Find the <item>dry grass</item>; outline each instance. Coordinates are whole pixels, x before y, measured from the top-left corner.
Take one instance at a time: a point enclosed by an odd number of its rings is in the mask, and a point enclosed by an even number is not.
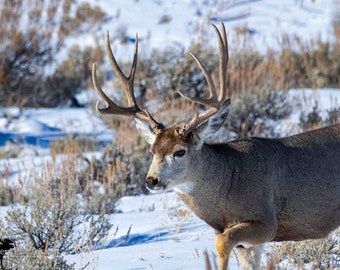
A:
[[[281,51],[277,52],[269,50],[264,56],[250,48],[252,47],[246,45],[233,54],[230,61],[228,79],[229,87],[233,92],[248,91],[254,90],[260,88],[280,89],[299,88],[306,87],[311,88],[336,87],[340,87],[340,64],[337,60],[340,56],[340,29],[338,24],[334,22],[333,27],[334,43],[324,42],[319,39],[315,41],[304,42],[297,36],[293,36],[283,35],[279,40],[281,47]]]
[[[74,137],[71,135],[67,135],[64,139],[52,141],[50,148],[51,150],[51,156],[55,159],[57,155],[62,154],[80,154],[84,152],[87,152],[94,151],[98,148],[97,145],[96,141],[90,138],[84,137]]]

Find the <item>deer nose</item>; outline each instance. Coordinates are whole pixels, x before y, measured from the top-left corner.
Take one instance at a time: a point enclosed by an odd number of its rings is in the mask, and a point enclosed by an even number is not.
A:
[[[147,177],[146,180],[146,187],[150,190],[154,190],[158,185],[159,187],[160,182],[158,178],[152,177]]]

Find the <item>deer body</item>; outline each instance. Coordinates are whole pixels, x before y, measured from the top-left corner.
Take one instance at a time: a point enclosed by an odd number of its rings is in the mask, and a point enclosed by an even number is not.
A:
[[[219,71],[219,91],[216,90],[212,77],[200,61],[194,56],[207,81],[210,94],[208,98],[189,98],[180,93],[185,99],[208,106],[207,110],[197,115],[187,123],[166,128],[155,120],[147,110],[140,109],[134,95],[133,83],[137,61],[138,38],[136,38],[135,50],[131,72],[127,77],[119,67],[112,53],[108,35],[106,42],[107,53],[112,67],[122,84],[128,100],[128,107],[119,106],[106,95],[100,87],[96,74],[95,64],[92,71],[94,87],[107,106],[101,109],[97,102],[96,108],[101,113],[135,116],[136,126],[140,133],[151,146],[150,151],[154,156],[148,172],[146,182],[147,188],[153,192],[174,190],[179,196],[197,215],[216,231],[216,247],[219,258],[219,270],[227,269],[229,256],[233,248],[237,248],[243,269],[260,269],[261,244],[271,241],[299,240],[324,237],[331,231],[340,225],[340,124],[280,139],[246,138],[223,144],[208,144],[204,141],[221,127],[227,117],[230,100],[227,96],[226,79],[227,65],[229,57],[225,28],[222,23],[222,33],[213,25],[218,40],[220,56]]]
[[[175,190],[184,202],[202,219],[215,229],[219,233],[223,233],[225,229],[230,228],[241,222],[248,221],[256,222],[265,220],[271,227],[268,233],[268,241],[276,241],[299,240],[324,237],[340,224],[340,124],[281,139],[247,138],[230,142],[226,144],[204,145],[200,153],[196,157],[190,167],[189,178],[193,180],[192,189],[188,192],[183,192],[179,189]],[[327,163],[320,164],[321,159],[327,160]]]
[[[197,141],[193,138],[181,141],[174,131],[176,127],[166,129],[164,134],[173,134],[173,137],[157,135],[150,149],[155,157],[152,165],[148,174],[148,179],[172,179],[162,185],[164,190],[173,189],[195,214],[216,230],[217,238],[216,246],[221,259],[220,263],[221,269],[225,269],[227,264],[226,259],[234,246],[238,247],[239,255],[248,258],[242,262],[243,269],[258,269],[260,254],[249,259],[249,253],[253,252],[257,245],[271,241],[280,241],[312,239],[325,237],[331,231],[337,228],[340,224],[340,124],[323,128],[280,139],[252,138],[245,138],[224,144],[203,144],[201,148],[197,149]],[[186,149],[187,157],[179,162],[182,166],[175,165],[177,174],[166,168],[168,163],[172,165],[176,161],[167,161],[166,155],[176,152],[177,148]],[[255,248],[244,249],[250,246]],[[180,170],[184,171],[181,175]]]

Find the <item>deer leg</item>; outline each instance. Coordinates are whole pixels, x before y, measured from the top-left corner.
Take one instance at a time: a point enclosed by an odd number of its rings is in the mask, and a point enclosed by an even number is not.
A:
[[[267,241],[271,240],[274,234],[276,227],[271,225],[266,225],[262,223],[256,222],[245,222],[236,225],[230,228],[226,229],[223,233],[217,234],[216,239],[216,248],[219,258],[219,270],[227,270],[229,256],[234,246],[240,245],[240,249],[243,243],[253,246],[254,245],[259,245]],[[244,255],[241,259],[248,260],[246,259],[252,260],[252,259],[260,261],[260,247],[251,249],[242,253],[241,256]],[[244,263],[244,269],[258,269],[258,262],[252,262]],[[250,267],[246,267],[247,264]]]
[[[239,257],[242,269],[246,270],[256,269],[260,269],[261,255],[261,253],[263,249],[263,245],[255,245],[257,246],[252,246],[247,248],[243,246],[237,246],[237,250]]]
[[[231,252],[233,248],[233,244],[232,246],[228,241],[227,237],[223,234],[222,235],[221,233],[216,235],[216,249],[218,254],[219,260],[219,265],[218,269],[221,270],[227,270],[229,257]]]

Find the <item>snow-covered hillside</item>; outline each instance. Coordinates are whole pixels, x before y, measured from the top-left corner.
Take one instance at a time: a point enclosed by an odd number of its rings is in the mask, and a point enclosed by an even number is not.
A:
[[[232,45],[235,28],[247,28],[260,48],[270,46],[275,48],[277,44],[277,39],[283,32],[291,35],[296,34],[305,41],[320,35],[324,40],[331,36],[332,24],[337,10],[336,5],[340,4],[335,0],[304,1],[298,0],[281,1],[271,0],[234,0],[224,1],[202,0],[197,1],[191,0],[144,1],[124,0],[118,0],[113,2],[104,0],[96,0],[92,2],[100,6],[106,11],[113,15],[113,19],[109,22],[104,24],[100,30],[104,33],[108,30],[113,36],[123,32],[133,40],[137,32],[141,40],[147,41],[146,47],[156,48],[172,44],[189,45],[191,40],[202,38],[202,31],[210,36],[215,46],[214,34],[208,23],[224,21]],[[123,50],[117,42],[116,50]],[[230,45],[231,53],[233,48]]]

